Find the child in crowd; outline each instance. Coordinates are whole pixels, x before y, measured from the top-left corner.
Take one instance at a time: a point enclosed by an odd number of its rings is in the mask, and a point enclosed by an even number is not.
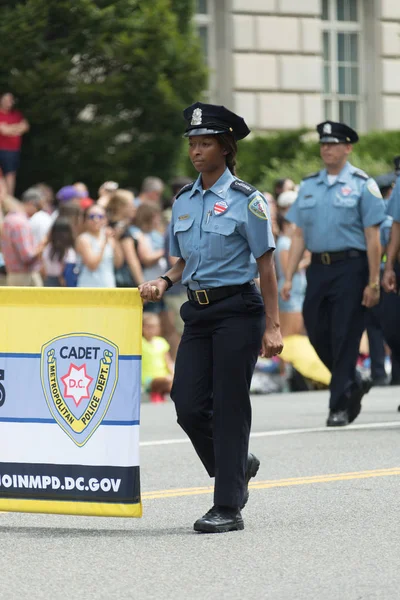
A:
[[[165,394],[170,394],[172,383],[174,366],[169,351],[170,348],[168,343],[164,338],[160,337],[160,320],[158,315],[154,313],[143,313],[143,320],[142,359],[142,383],[144,390],[150,392],[150,402],[165,402]]]

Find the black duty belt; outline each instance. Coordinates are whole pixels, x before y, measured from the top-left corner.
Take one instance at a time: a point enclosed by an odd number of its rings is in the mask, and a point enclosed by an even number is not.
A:
[[[194,302],[200,305],[206,305],[223,299],[253,288],[255,284],[253,282],[249,282],[241,285],[224,286],[224,287],[195,290],[187,289],[187,294],[189,301]]]
[[[333,263],[344,260],[366,256],[366,251],[362,251],[354,249],[336,252],[312,253],[311,264],[317,264],[330,265]]]

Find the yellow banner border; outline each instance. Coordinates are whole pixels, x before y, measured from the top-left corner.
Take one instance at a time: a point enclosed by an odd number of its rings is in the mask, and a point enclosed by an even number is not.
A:
[[[142,503],[130,504],[91,502],[55,501],[24,499],[0,499],[0,511],[7,512],[38,513],[83,516],[110,517],[125,517],[127,518],[142,517]]]

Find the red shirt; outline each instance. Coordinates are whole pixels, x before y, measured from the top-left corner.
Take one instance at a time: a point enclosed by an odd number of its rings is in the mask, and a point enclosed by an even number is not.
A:
[[[4,135],[0,133],[0,150],[19,151],[21,147],[21,136],[14,136]],[[24,118],[21,112],[17,110],[13,110],[9,112],[5,112],[0,110],[0,123],[8,124],[8,125],[20,123]]]

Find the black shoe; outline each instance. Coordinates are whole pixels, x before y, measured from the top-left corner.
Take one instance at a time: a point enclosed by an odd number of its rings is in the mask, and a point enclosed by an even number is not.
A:
[[[240,530],[244,530],[244,523],[239,509],[215,505],[201,518],[194,523],[194,530],[198,532],[207,533],[219,533]]]
[[[348,416],[349,423],[351,423],[357,418],[361,411],[362,406],[361,403],[363,396],[369,392],[372,386],[372,380],[368,379],[362,381],[352,395],[349,403]]]
[[[348,416],[347,411],[330,411],[326,424],[329,427],[340,427],[345,426],[349,424],[349,420]]]
[[[243,503],[242,504],[241,509],[243,509],[247,503],[249,498],[249,494],[248,485],[250,479],[256,476],[260,466],[260,462],[254,454],[249,453],[248,457],[246,473],[246,487],[244,495]]]

